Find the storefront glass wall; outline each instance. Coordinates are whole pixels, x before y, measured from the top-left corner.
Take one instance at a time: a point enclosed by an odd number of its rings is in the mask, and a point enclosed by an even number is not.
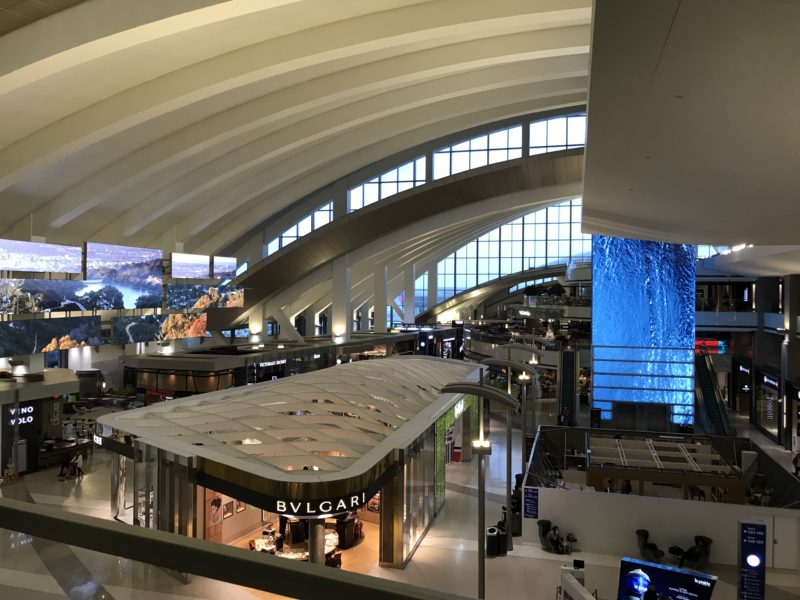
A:
[[[409,558],[433,519],[435,511],[434,502],[435,472],[435,427],[429,427],[423,435],[413,444],[409,447],[403,467],[405,483],[405,491],[403,515],[403,562]]]
[[[195,488],[190,476],[193,466],[193,458],[179,455],[137,441],[137,457],[134,470],[134,490],[135,505],[134,524],[145,527],[190,536],[194,536],[194,521],[196,497]]]
[[[756,424],[769,435],[773,437],[778,442],[780,438],[780,428],[781,408],[779,392],[779,378],[770,375],[762,374],[762,383],[756,389],[756,404],[755,408]]]
[[[465,412],[470,413],[469,423],[471,431],[464,431],[462,435],[462,452],[464,444],[469,443],[478,436],[478,404],[476,396],[467,395],[458,403],[437,419],[435,426],[436,443],[435,458],[435,508],[437,512],[442,508],[445,498],[445,465],[447,461],[445,444],[448,429],[452,427],[456,421]]]

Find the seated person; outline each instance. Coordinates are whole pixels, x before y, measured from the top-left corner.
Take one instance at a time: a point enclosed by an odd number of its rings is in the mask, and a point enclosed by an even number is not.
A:
[[[566,550],[562,536],[560,534],[558,526],[553,526],[549,533],[547,537],[550,544],[554,551],[559,554],[564,554]]]

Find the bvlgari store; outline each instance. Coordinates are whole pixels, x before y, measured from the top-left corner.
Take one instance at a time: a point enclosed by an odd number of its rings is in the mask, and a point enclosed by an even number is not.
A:
[[[350,363],[290,378],[216,392],[101,417],[98,422],[114,431],[135,437],[133,480],[136,524],[321,564],[341,567],[341,555],[366,537],[375,551],[374,560],[385,566],[404,568],[437,513],[437,488],[444,490],[443,469],[437,469],[438,445],[444,446],[446,439],[437,439],[437,422],[465,404],[460,396],[438,392],[446,383],[475,378],[475,365],[444,359],[411,356]]]

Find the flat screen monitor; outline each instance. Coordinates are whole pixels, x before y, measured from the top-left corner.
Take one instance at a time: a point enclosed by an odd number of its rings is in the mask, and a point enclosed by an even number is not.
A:
[[[213,256],[213,275],[215,279],[231,279],[236,276],[237,262],[236,257]]]
[[[162,251],[158,249],[114,245],[89,242],[86,245],[86,290],[94,292],[102,291],[109,304],[113,302],[115,306],[104,306],[101,308],[161,308],[161,289],[163,277]]]
[[[68,246],[35,242],[0,239],[0,270],[31,272],[72,273],[81,274],[83,252],[81,247]]]
[[[641,600],[651,585],[655,587],[659,600],[710,600],[717,579],[715,576],[669,566],[624,557],[621,562],[618,592],[618,600]]]
[[[207,255],[202,255],[179,253],[172,253],[172,278],[182,278],[205,279],[209,278],[210,257]]]

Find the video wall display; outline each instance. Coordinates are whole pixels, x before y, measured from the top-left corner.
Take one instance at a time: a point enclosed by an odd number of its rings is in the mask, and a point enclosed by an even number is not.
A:
[[[161,308],[161,288],[163,280],[162,251],[158,249],[121,246],[88,242],[86,246],[86,289],[92,291],[106,290],[107,294],[119,295],[122,299],[122,305],[113,308]]]
[[[714,576],[660,564],[656,564],[629,558],[623,558],[621,562],[618,592],[618,600],[642,600],[648,591],[655,591],[655,595],[650,595],[659,599],[682,600],[710,600],[717,578]]]
[[[142,315],[140,316],[129,316],[112,318],[112,343],[119,344],[127,344],[152,341],[161,339],[162,326],[168,316],[164,315]]]
[[[5,357],[32,354],[79,347],[101,345],[101,322],[100,317],[76,317],[74,318],[39,319],[20,320],[0,323],[0,356]]]
[[[82,248],[78,247],[34,242],[0,239],[0,270],[22,271],[29,272],[71,273],[79,274],[82,270]]]
[[[194,311],[204,311],[210,307],[219,308],[229,308],[242,307],[244,303],[244,290],[231,286],[210,286],[202,284],[169,284],[167,288],[167,309],[188,309]]]
[[[235,257],[213,256],[213,277],[216,279],[233,279],[236,275],[237,261]]]
[[[205,337],[207,320],[206,314],[200,314],[191,313],[187,314],[169,314],[161,325],[160,340],[171,340],[198,337]]]
[[[172,253],[172,278],[209,279],[210,256],[202,255],[179,253]]]
[[[668,417],[673,424],[688,426],[694,422],[695,272],[695,246],[593,235],[592,318],[592,341],[593,363],[596,374],[593,378],[593,407],[601,410],[601,420],[612,420],[616,403],[636,403],[668,405]]]
[[[105,294],[100,294],[96,292],[89,293],[84,282],[68,280],[14,279],[0,279],[0,313],[7,314],[26,314],[35,313],[90,310],[98,308],[97,304],[104,304]]]

